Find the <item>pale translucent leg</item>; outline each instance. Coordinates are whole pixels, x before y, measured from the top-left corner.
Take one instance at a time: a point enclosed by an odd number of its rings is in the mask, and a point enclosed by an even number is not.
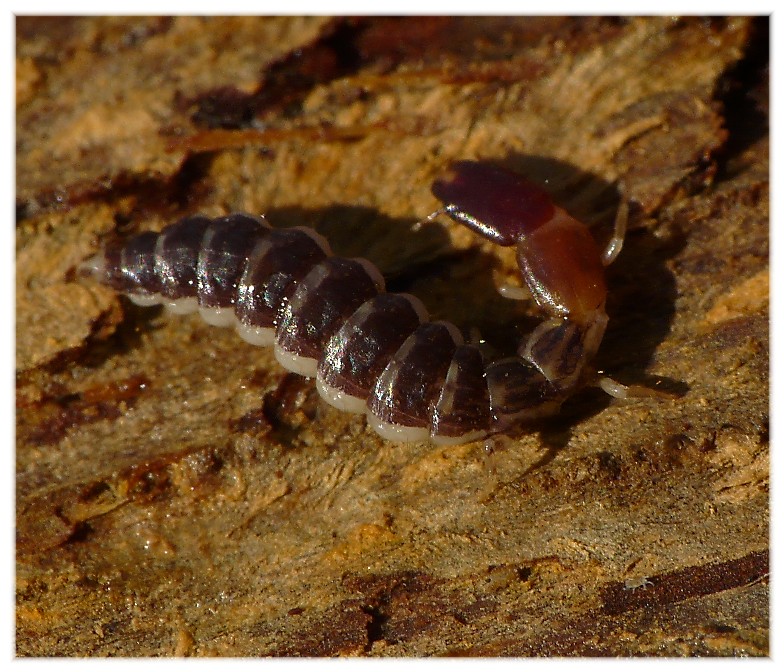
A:
[[[657,398],[675,399],[678,395],[640,385],[626,386],[600,373],[593,384],[614,398],[622,399],[652,397]],[[618,256],[622,248],[627,228],[629,209],[628,202],[624,200],[620,204],[616,213],[614,233],[602,254],[602,261],[605,266],[611,264]]]
[[[516,285],[506,284],[502,284],[496,287],[498,292],[502,297],[510,300],[527,301],[531,299],[531,294],[527,287]]]
[[[609,395],[615,398],[623,399],[649,397],[675,399],[677,395],[667,392],[639,385],[626,386],[606,376],[599,376],[594,384]]]
[[[624,200],[619,205],[615,220],[614,232],[605,249],[602,254],[602,262],[606,267],[615,260],[621,251],[626,233],[629,211],[628,202]]]

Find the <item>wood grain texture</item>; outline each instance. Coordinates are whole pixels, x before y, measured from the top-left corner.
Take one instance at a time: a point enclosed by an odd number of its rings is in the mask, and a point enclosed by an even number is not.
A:
[[[768,25],[765,19],[576,18],[399,19],[203,18],[36,18],[17,19],[17,246],[16,648],[18,656],[517,655],[765,656],[768,652]],[[269,351],[248,346],[230,331],[132,306],[110,291],[74,277],[74,267],[110,239],[161,226],[189,213],[264,212],[273,224],[316,227],[342,256],[367,256],[389,276],[391,289],[420,295],[432,315],[478,331],[502,354],[538,322],[529,307],[497,297],[493,284],[513,281],[514,258],[445,222],[411,228],[438,206],[428,186],[451,159],[493,158],[543,184],[570,212],[595,225],[597,240],[609,236],[620,190],[633,206],[627,245],[608,274],[610,324],[598,365],[623,382],[658,384],[683,396],[616,403],[591,390],[570,401],[561,415],[490,446],[395,445],[381,440],[359,418],[330,410],[304,380],[280,370]]]

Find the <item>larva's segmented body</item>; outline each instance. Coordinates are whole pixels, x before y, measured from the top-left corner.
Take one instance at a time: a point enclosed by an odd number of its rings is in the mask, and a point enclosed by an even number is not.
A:
[[[235,327],[242,338],[255,345],[274,345],[275,356],[284,368],[315,379],[322,398],[342,411],[366,413],[370,424],[384,438],[400,441],[468,442],[552,412],[586,379],[586,367],[599,345],[606,325],[603,257],[586,228],[552,203],[545,192],[515,174],[487,163],[461,162],[454,165],[452,175],[433,184],[433,193],[447,204],[441,211],[500,245],[517,245],[518,263],[531,295],[552,317],[537,328],[515,357],[485,364],[478,348],[465,342],[454,324],[430,320],[422,303],[412,295],[385,293],[382,275],[368,260],[334,257],[326,240],[309,228],[274,229],[255,215],[235,214],[214,219],[198,216],[185,218],[158,233],[146,232],[89,260],[84,269],[140,305],[164,304],[175,313],[199,312],[209,324]]]

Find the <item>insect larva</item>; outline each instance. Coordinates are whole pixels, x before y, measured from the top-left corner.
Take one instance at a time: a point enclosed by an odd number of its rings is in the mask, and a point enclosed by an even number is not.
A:
[[[454,324],[430,320],[423,304],[412,295],[385,293],[383,276],[368,260],[334,257],[326,240],[309,228],[273,229],[260,217],[240,213],[212,219],[201,216],[187,217],[157,233],[145,232],[92,258],[82,268],[142,306],[161,303],[177,314],[198,311],[209,324],[235,327],[242,338],[255,345],[271,345],[282,367],[315,379],[320,396],[343,411],[366,414],[370,425],[384,438],[397,441],[466,442],[506,430],[519,423],[557,411],[563,401],[581,385],[596,384],[615,396],[626,396],[628,389],[597,375],[589,366],[606,328],[604,267],[618,255],[623,237],[624,217],[618,217],[614,239],[602,253],[587,228],[553,203],[545,191],[516,174],[489,163],[464,161],[454,164],[449,174],[433,184],[432,191],[446,206],[430,217],[443,213],[501,246],[515,245],[521,274],[534,301],[550,316],[520,346],[517,356],[486,364],[476,346],[465,343]]]

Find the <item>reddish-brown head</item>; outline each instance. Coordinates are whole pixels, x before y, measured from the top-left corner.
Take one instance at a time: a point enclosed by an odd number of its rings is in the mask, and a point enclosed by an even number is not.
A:
[[[521,176],[491,163],[468,161],[461,161],[453,164],[443,178],[435,180],[431,189],[432,193],[445,204],[445,209],[450,216],[498,245],[510,246],[552,217],[554,208],[551,198],[544,190]]]
[[[606,291],[601,253],[587,228],[554,204],[546,191],[521,176],[491,163],[467,161],[461,161],[452,165],[449,173],[444,178],[434,181],[432,193],[445,203],[445,210],[452,218],[495,243],[503,246],[518,245],[518,264],[524,279],[537,303],[552,316],[567,316],[576,321],[591,321],[596,310],[603,313]]]

